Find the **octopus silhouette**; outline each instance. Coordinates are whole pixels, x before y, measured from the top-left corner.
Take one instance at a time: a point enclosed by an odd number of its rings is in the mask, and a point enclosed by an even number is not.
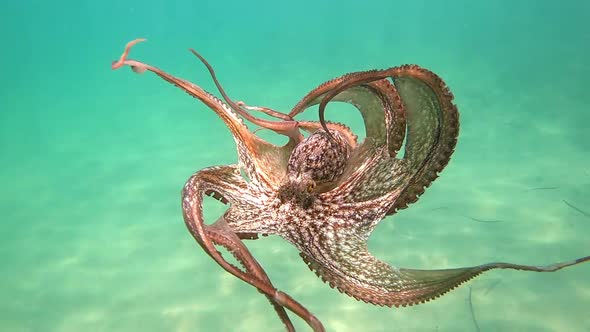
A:
[[[189,50],[206,65],[223,99],[218,98],[193,83],[171,75],[153,66],[127,58],[130,48],[144,39],[136,39],[128,44],[119,60],[112,63],[112,70],[128,65],[137,73],[152,72],[198,99],[215,112],[229,128],[237,146],[239,164],[206,168],[192,175],[182,190],[182,208],[186,226],[196,241],[223,269],[255,287],[268,298],[288,331],[295,331],[286,309],[300,316],[315,331],[325,331],[322,323],[304,307],[287,294],[276,289],[262,267],[253,257],[242,240],[256,239],[261,235],[278,235],[296,247],[307,266],[332,287],[359,300],[381,306],[404,306],[418,304],[438,297],[468,280],[488,270],[499,268],[541,272],[551,272],[590,260],[590,256],[545,266],[531,266],[506,263],[490,263],[477,266],[434,270],[409,269],[392,266],[374,257],[367,249],[367,240],[378,223],[386,217],[416,201],[447,164],[455,148],[459,129],[459,115],[451,93],[443,81],[434,73],[416,65],[406,65],[387,69],[350,73],[322,84],[308,94],[287,114],[263,107],[255,107],[231,100],[219,83],[213,69],[205,59],[193,49]],[[351,103],[361,112],[367,137],[361,143],[348,127],[324,120],[324,109],[330,100]],[[202,205],[204,194],[230,205],[225,213],[213,224],[204,224]],[[289,141],[283,146],[276,146],[260,138],[247,128],[243,119],[287,137]],[[300,121],[293,119],[307,109],[319,103],[319,121]],[[216,245],[226,248],[242,266],[235,266],[223,258]],[[255,117],[253,112],[263,112],[276,121]]]

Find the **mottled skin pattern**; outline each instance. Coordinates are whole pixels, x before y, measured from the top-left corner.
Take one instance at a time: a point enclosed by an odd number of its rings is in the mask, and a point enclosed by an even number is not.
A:
[[[144,63],[127,59],[130,47],[143,40],[136,40],[129,43],[120,59],[112,64],[113,70],[128,65],[137,73],[151,71],[201,101],[219,115],[235,138],[239,164],[207,168],[197,172],[187,182],[182,192],[182,209],[187,228],[201,246],[222,268],[255,287],[267,297],[289,331],[295,331],[285,309],[290,310],[305,320],[314,331],[325,331],[318,319],[290,296],[276,289],[262,268],[249,252],[242,239],[257,239],[259,235],[279,235],[297,248],[310,269],[331,286],[359,300],[378,305],[403,306],[421,303],[435,298],[487,270],[498,268],[543,272],[550,272],[590,260],[590,256],[546,266],[531,266],[506,263],[490,263],[478,266],[436,270],[420,270],[395,267],[376,258],[367,249],[367,241],[375,226],[386,217],[416,201],[447,164],[455,148],[459,126],[459,116],[450,91],[437,75],[416,65],[409,65],[348,74],[325,83],[310,92],[287,114],[262,107],[251,107],[242,102],[234,102],[226,95],[210,65],[196,52],[191,50],[207,67],[223,97],[223,101],[193,84]],[[324,108],[331,100],[350,103],[361,112],[366,130],[366,139],[361,143],[345,125],[323,121]],[[204,225],[201,205],[205,194],[230,205],[224,215],[212,225]],[[242,118],[290,138],[285,146],[275,146],[261,139],[246,127]],[[319,104],[320,121],[295,121],[295,117],[308,108]],[[243,266],[237,267],[227,262],[216,249],[215,245],[226,247]],[[254,117],[249,111],[260,111],[280,120],[266,120]],[[398,154],[405,140],[403,158]],[[307,139],[301,134],[302,130],[309,133]]]
[[[287,173],[283,181],[278,190],[278,197],[282,204],[293,204],[304,209],[310,209],[314,204],[316,198],[316,194],[325,190],[327,185],[334,183],[342,174],[350,156],[350,146],[346,140],[337,132],[333,131],[330,137],[324,130],[318,130],[295,147],[289,159],[287,167]]]

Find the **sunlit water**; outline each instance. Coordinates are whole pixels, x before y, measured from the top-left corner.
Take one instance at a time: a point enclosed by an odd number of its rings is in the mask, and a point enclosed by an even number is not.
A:
[[[368,243],[374,255],[397,266],[417,268],[446,268],[500,261],[539,265],[589,255],[590,209],[590,96],[586,91],[590,74],[590,32],[587,21],[590,5],[584,1],[495,1],[405,2],[385,0],[323,4],[319,1],[251,2],[184,1],[173,4],[153,1],[99,2],[7,2],[0,5],[1,68],[0,89],[0,331],[281,331],[282,326],[267,300],[252,288],[221,270],[196,244],[184,227],[180,209],[180,189],[192,173],[207,166],[236,163],[235,146],[228,131],[212,111],[153,75],[110,70],[110,61],[117,58],[128,40],[143,36],[150,40],[134,49],[131,55],[215,91],[206,70],[186,49],[193,46],[211,61],[229,94],[240,100],[285,111],[319,83],[348,72],[415,62],[440,74],[454,92],[461,115],[461,132],[457,149],[447,168],[414,206],[382,221]],[[476,331],[467,297],[472,287],[471,306],[481,331],[590,331],[590,264],[581,265],[555,273],[543,274],[495,270],[430,303],[414,307],[397,309],[377,307],[356,301],[324,285],[301,261],[296,250],[281,239],[271,237],[247,243],[277,286],[294,297],[320,318],[329,331]],[[358,114],[350,109],[328,108],[327,115],[362,130]],[[209,219],[221,214],[225,207],[208,200],[205,213]],[[297,329],[309,329],[293,315]]]

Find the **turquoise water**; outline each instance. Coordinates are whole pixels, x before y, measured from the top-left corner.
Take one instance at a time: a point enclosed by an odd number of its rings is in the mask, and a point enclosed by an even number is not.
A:
[[[236,163],[235,145],[229,133],[213,112],[152,74],[136,75],[127,70],[111,71],[110,62],[118,58],[126,42],[142,36],[149,40],[133,49],[132,56],[192,81],[210,91],[216,91],[203,66],[186,49],[193,46],[211,61],[230,96],[285,112],[317,84],[347,72],[415,63],[430,69],[445,79],[455,95],[462,118],[459,143],[448,167],[415,205],[381,222],[368,243],[374,255],[396,266],[419,268],[448,268],[500,261],[539,265],[589,255],[590,217],[564,203],[590,212],[590,95],[587,91],[590,63],[589,1],[413,1],[345,1],[329,5],[318,1],[266,2],[171,1],[96,2],[7,1],[0,4],[1,69],[0,94],[0,331],[281,331],[283,327],[265,298],[252,288],[220,269],[195,243],[182,222],[179,191],[192,173],[207,166]],[[481,331],[590,331],[590,263],[547,274],[494,270],[434,301],[414,307],[396,309],[377,307],[356,301],[326,286],[305,266],[292,246],[279,238],[270,237],[247,243],[277,287],[293,296],[317,316],[329,331],[477,331],[469,306],[469,286],[473,311]],[[328,109],[327,117],[339,119],[360,130],[357,114],[348,109],[338,112]],[[222,214],[225,207],[206,201],[206,217]],[[299,318],[292,315],[298,331],[309,331]],[[495,224],[476,220],[502,220]]]

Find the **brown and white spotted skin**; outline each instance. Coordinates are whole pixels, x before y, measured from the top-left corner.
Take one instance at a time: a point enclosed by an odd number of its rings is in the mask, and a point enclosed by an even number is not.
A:
[[[182,205],[185,224],[196,241],[222,268],[255,287],[268,298],[288,331],[295,331],[285,308],[302,318],[316,331],[325,331],[321,322],[303,306],[286,294],[276,289],[262,268],[243,243],[243,239],[257,239],[259,235],[279,235],[296,247],[311,270],[330,285],[355,298],[372,304],[388,306],[403,306],[421,303],[435,298],[485,271],[498,268],[543,272],[550,272],[590,260],[590,256],[545,266],[531,266],[506,263],[490,263],[477,266],[434,270],[420,270],[395,267],[378,259],[368,252],[367,241],[375,226],[386,217],[416,201],[447,164],[455,148],[459,127],[459,115],[450,91],[437,75],[416,65],[407,65],[380,70],[350,73],[322,84],[308,94],[287,114],[263,107],[255,107],[231,100],[218,82],[212,68],[200,54],[191,50],[207,67],[224,100],[219,99],[196,85],[141,62],[127,59],[130,47],[143,40],[136,40],[129,43],[120,59],[112,64],[113,70],[128,65],[137,73],[151,71],[201,101],[222,119],[234,137],[238,152],[238,164],[208,168],[197,172],[188,180],[182,192]],[[324,108],[329,101],[347,102],[356,107],[363,117],[367,138],[361,142],[345,125],[323,121]],[[224,215],[211,225],[204,225],[202,206],[204,194],[230,205]],[[288,144],[277,147],[261,139],[249,130],[242,119],[288,137]],[[296,121],[295,117],[310,107],[319,104],[319,121]],[[243,266],[237,267],[226,261],[216,249],[215,245],[226,247]],[[279,120],[268,120],[255,117],[250,111],[263,112]],[[397,154],[405,141],[403,157]],[[311,134],[304,139],[301,130]]]
[[[340,135],[337,131],[332,131],[330,137],[325,130],[320,129],[313,133],[295,147],[289,158],[287,168],[287,173],[278,191],[278,196],[282,204],[283,203],[290,201],[304,209],[310,208],[318,193],[322,192],[333,186],[343,173],[349,158],[351,148],[345,138]]]

